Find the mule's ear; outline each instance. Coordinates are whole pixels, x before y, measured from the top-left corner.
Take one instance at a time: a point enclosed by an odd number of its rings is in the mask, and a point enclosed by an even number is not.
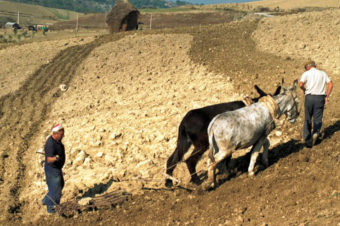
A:
[[[284,78],[282,78],[282,87],[281,91],[282,93],[286,91],[287,89],[284,82]]]
[[[254,87],[258,93],[259,93],[261,97],[264,96],[265,96],[268,94],[266,93],[256,85]]]
[[[274,94],[273,95],[275,96],[279,94],[281,90],[281,86],[278,86]]]

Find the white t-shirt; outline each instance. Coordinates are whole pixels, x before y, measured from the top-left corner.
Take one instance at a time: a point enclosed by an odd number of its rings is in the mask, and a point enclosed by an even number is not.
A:
[[[309,94],[316,95],[326,95],[326,84],[330,82],[331,81],[327,74],[323,71],[319,70],[315,68],[311,68],[311,69],[303,73],[301,77],[300,82],[303,82],[306,89],[305,94],[305,95]]]

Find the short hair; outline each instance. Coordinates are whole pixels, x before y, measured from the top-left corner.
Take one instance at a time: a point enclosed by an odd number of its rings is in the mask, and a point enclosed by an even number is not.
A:
[[[307,71],[308,67],[312,66],[315,67],[316,67],[316,65],[314,61],[312,60],[310,60],[306,62],[304,66],[304,67]]]

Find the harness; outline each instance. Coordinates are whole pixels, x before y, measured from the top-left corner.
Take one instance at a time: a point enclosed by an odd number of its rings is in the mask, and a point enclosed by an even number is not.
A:
[[[248,96],[247,96],[241,101],[246,105],[244,106],[248,106],[254,103],[252,99]]]
[[[266,129],[266,133],[269,134],[271,130],[270,131],[270,127],[273,123],[275,129],[275,125],[278,124],[278,119],[280,115],[279,108],[275,100],[272,96],[268,95],[263,97],[258,101],[262,104],[262,105],[266,107],[270,113],[271,117],[272,117],[272,121],[267,125]],[[289,95],[291,95],[294,102],[294,103],[290,109],[286,111],[290,113],[291,110],[296,106],[297,106],[297,103],[294,96],[291,94]],[[301,110],[297,109],[297,115],[299,115]],[[287,118],[286,116],[286,118],[282,125],[281,125],[282,127]]]
[[[279,108],[276,102],[272,96],[268,95],[263,97],[258,101],[262,104],[262,105],[266,107],[270,113],[271,117],[272,115],[273,120],[278,119],[280,115]]]
[[[278,121],[278,119],[280,115],[279,108],[276,102],[272,96],[268,95],[263,97],[258,101],[263,105],[263,106],[267,108],[272,118],[271,122],[268,124],[267,125],[265,129],[265,132],[267,135],[275,128]]]

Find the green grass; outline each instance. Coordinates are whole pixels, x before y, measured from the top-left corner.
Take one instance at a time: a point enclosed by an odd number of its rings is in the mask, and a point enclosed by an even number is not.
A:
[[[50,8],[45,7],[37,5],[25,4],[23,3],[0,1],[0,23],[3,24],[8,21],[17,21],[17,12],[20,11],[20,24],[24,26],[32,24],[37,24],[54,23],[61,20],[72,20],[76,19],[77,15],[82,16],[83,14],[67,10]]]
[[[48,9],[59,19],[64,20],[70,20],[70,15],[69,11],[64,11],[66,10],[62,11],[57,9],[51,8]]]

